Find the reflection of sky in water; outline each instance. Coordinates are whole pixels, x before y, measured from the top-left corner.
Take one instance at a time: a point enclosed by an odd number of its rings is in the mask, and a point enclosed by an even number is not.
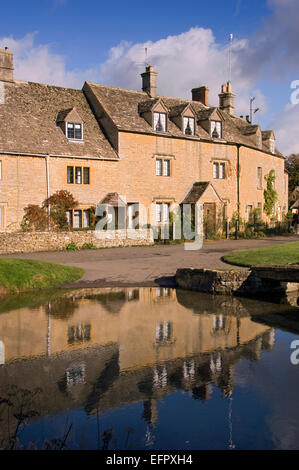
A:
[[[28,446],[31,441],[40,448],[45,441],[67,436],[67,448],[84,449],[166,449],[294,449],[299,448],[299,408],[296,403],[299,384],[299,368],[290,364],[290,344],[298,335],[269,327],[265,321],[252,321],[251,315],[270,312],[272,325],[275,311],[281,316],[286,307],[241,299],[208,296],[201,294],[163,289],[102,289],[87,298],[78,292],[71,298],[55,298],[42,305],[11,311],[0,316],[0,336],[3,359],[0,369],[0,398],[11,396],[10,413],[16,413],[16,403],[25,400],[25,413],[38,412],[30,417],[27,426],[21,424],[18,435],[21,445]],[[0,405],[0,438],[3,442],[13,435],[15,423],[8,429],[5,404]],[[25,340],[27,332],[34,340],[29,347]],[[43,390],[34,394],[37,386]]]

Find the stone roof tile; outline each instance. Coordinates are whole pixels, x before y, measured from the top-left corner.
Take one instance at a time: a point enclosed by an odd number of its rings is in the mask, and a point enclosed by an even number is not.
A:
[[[0,152],[14,152],[36,154],[47,154],[71,156],[86,156],[111,159],[117,158],[116,154],[102,132],[82,91],[66,88],[27,82],[5,83],[5,103],[0,105]],[[62,115],[74,108],[78,110],[83,123],[84,141],[69,141],[57,123],[57,117],[61,118]]]

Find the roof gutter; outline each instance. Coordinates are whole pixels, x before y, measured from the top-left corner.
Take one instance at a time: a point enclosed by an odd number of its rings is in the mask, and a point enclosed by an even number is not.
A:
[[[47,156],[59,158],[65,158],[86,159],[94,160],[109,161],[118,161],[121,159],[119,158],[107,158],[103,157],[87,156],[64,155],[56,154],[42,154],[36,153],[16,152],[6,151],[0,150],[0,154],[3,155],[27,156],[30,156],[44,158]]]

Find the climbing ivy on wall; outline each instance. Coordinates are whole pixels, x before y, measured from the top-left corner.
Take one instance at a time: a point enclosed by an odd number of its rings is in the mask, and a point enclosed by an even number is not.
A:
[[[266,188],[264,191],[264,212],[269,216],[273,213],[273,209],[278,198],[277,192],[276,192],[274,187],[275,179],[275,172],[273,169],[265,176],[265,180],[267,184]]]

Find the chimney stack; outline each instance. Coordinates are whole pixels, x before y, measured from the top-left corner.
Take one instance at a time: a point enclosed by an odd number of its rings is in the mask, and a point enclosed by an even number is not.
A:
[[[192,101],[196,101],[200,102],[206,106],[209,106],[209,88],[206,86],[202,86],[200,87],[194,88],[191,90],[192,96]]]
[[[234,99],[235,95],[232,92],[232,85],[230,81],[228,81],[226,85],[222,85],[221,92],[219,95],[219,108],[224,111],[232,115],[234,115]]]
[[[10,52],[6,46],[5,49],[4,49],[0,47],[0,81],[9,82],[13,82],[13,69],[14,71],[13,62],[13,55],[11,51]]]
[[[145,72],[141,74],[142,80],[142,90],[148,94],[151,98],[155,98],[157,95],[157,91],[156,78],[158,74],[158,73],[154,71],[154,67],[152,66],[146,66],[146,70]]]

